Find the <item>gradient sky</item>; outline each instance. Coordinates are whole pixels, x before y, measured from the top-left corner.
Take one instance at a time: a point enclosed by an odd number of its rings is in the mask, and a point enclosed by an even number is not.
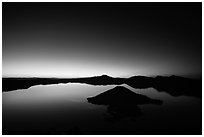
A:
[[[2,58],[3,76],[8,77],[81,77],[106,74],[112,76],[128,77],[134,75],[188,75],[201,74],[202,70],[202,2],[190,3],[96,3],[24,3],[20,2],[16,3],[11,2],[7,3],[3,2],[3,22],[2,27],[3,31],[2,52]]]

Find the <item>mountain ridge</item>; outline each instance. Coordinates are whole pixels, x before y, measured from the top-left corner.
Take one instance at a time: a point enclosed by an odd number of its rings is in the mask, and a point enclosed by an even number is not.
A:
[[[185,95],[190,96],[201,97],[202,95],[202,79],[192,79],[174,75],[170,76],[159,76],[159,75],[155,77],[141,76],[134,76],[127,78],[113,77],[106,75],[100,75],[102,76],[97,76],[81,78],[2,78],[2,91],[4,92],[9,91],[13,91],[19,89],[26,89],[31,87],[35,85],[46,85],[50,84],[69,83],[83,83],[93,85],[117,85],[126,84],[134,88],[139,89],[137,88],[142,89],[149,88],[151,87],[155,89],[159,92],[166,92],[173,96],[178,96]]]

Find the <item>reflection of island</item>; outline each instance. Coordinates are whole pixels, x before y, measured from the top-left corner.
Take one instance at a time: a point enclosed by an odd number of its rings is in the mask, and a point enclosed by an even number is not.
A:
[[[110,114],[116,119],[119,119],[125,117],[132,117],[141,115],[141,111],[138,105],[147,104],[154,104],[161,105],[162,103],[162,101],[154,99],[152,99],[143,95],[135,93],[126,88],[121,86],[118,86],[114,88],[104,92],[94,97],[87,98],[88,102],[98,105],[104,105],[108,106],[107,111]]]
[[[135,76],[128,78],[113,78],[109,76],[105,75],[100,76],[91,77],[83,78],[72,78],[68,79],[62,78],[3,78],[3,91],[10,91],[20,89],[26,89],[32,86],[37,85],[57,84],[60,83],[84,83],[94,85],[115,85],[126,84],[134,88],[150,88],[150,87],[154,88],[159,91],[163,91],[168,93],[173,96],[179,96],[183,95],[190,96],[201,97],[202,93],[202,81],[193,79],[185,78],[177,76],[164,77],[162,76],[153,77],[139,76]]]

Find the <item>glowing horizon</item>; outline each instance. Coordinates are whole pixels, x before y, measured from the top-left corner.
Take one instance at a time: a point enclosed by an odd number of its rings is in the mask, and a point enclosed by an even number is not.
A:
[[[200,15],[200,9],[189,10],[189,5],[173,7],[164,4],[160,6],[152,4],[146,7],[137,3],[129,5],[111,4],[111,7],[108,3],[100,4],[68,3],[58,4],[52,3],[46,4],[34,3],[3,3],[3,14],[2,33],[3,37],[2,46],[2,70],[3,76],[34,77],[79,77],[96,76],[105,74],[115,77],[127,77],[135,75],[185,75],[202,74],[202,39],[201,35],[202,27],[201,23],[202,19]],[[166,16],[158,14],[162,11]],[[177,19],[177,25],[173,22]],[[124,8],[122,11],[121,6]]]

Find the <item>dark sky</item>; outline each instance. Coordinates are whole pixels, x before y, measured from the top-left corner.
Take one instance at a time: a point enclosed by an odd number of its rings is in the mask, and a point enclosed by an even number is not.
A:
[[[7,3],[3,2],[3,22],[2,26],[3,32],[2,52],[3,66],[3,76],[19,76],[24,77],[28,76],[45,77],[78,77],[91,76],[105,74],[112,76],[119,76],[126,77],[134,75],[188,75],[201,74],[202,68],[202,2],[190,3],[125,3],[89,3],[57,3],[53,2],[47,3],[24,3],[20,2],[16,3]]]

